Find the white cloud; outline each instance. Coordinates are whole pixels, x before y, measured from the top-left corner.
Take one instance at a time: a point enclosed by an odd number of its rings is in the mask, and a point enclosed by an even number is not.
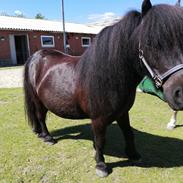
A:
[[[120,19],[121,17],[116,14],[113,12],[106,12],[102,14],[92,14],[88,16],[88,19],[89,21],[94,23],[95,24],[104,25],[102,24],[107,25],[108,25],[113,23]]]
[[[22,11],[16,10],[14,11],[15,15],[20,16],[24,14],[21,12]]]
[[[88,16],[88,19],[93,21],[98,20],[105,20],[110,19],[119,18],[119,16],[112,12],[106,12],[102,14],[92,14]]]

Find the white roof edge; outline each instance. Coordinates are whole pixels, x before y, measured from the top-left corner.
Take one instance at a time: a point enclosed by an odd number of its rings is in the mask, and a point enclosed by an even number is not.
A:
[[[42,31],[59,32],[63,32],[62,22],[56,21],[45,20],[39,19],[32,19],[15,17],[1,16],[0,17],[0,30],[10,30],[29,31]],[[66,21],[65,26],[65,31],[69,33],[77,33],[94,34],[98,34],[103,27],[97,26],[91,26],[83,24],[71,23],[67,23]]]

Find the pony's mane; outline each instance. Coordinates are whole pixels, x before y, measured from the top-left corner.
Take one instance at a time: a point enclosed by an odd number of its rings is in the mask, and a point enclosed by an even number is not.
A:
[[[152,7],[143,19],[141,26],[140,33],[140,38],[141,48],[143,49],[145,56],[151,61],[150,66],[160,68],[160,64],[164,64],[168,63],[170,64],[166,66],[168,70],[168,68],[176,64],[176,57],[182,53],[183,51],[183,9],[179,7],[162,4],[161,5],[157,5]],[[169,58],[168,62],[164,63],[163,63],[163,59],[164,61]],[[164,58],[160,60],[160,56],[164,56]],[[158,60],[161,62],[157,63],[157,61]],[[171,57],[170,54],[174,54]]]
[[[141,14],[136,11],[131,11],[125,16],[117,23],[111,26],[106,27],[96,36],[95,40],[88,50],[84,54],[81,59],[78,65],[80,72],[80,77],[81,85],[83,85],[87,88],[89,100],[89,105],[91,114],[95,116],[95,111],[102,113],[107,111],[99,108],[99,106],[108,106],[109,111],[109,115],[116,109],[121,101],[119,101],[122,95],[124,96],[123,90],[126,82],[128,82],[128,77],[124,77],[126,72],[128,72],[127,51],[128,53],[128,42],[131,35],[135,29],[139,24],[141,20]],[[103,105],[100,104],[103,103]]]

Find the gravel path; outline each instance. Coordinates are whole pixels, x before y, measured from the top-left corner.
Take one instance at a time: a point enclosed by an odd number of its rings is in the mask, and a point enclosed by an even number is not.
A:
[[[9,88],[22,87],[23,85],[23,67],[19,67],[21,68],[16,68],[4,69],[0,69],[0,88]]]

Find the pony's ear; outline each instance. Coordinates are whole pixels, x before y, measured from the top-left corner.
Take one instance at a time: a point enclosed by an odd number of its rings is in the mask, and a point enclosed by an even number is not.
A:
[[[146,14],[152,7],[152,5],[150,0],[144,0],[142,4],[142,17],[146,15]]]

